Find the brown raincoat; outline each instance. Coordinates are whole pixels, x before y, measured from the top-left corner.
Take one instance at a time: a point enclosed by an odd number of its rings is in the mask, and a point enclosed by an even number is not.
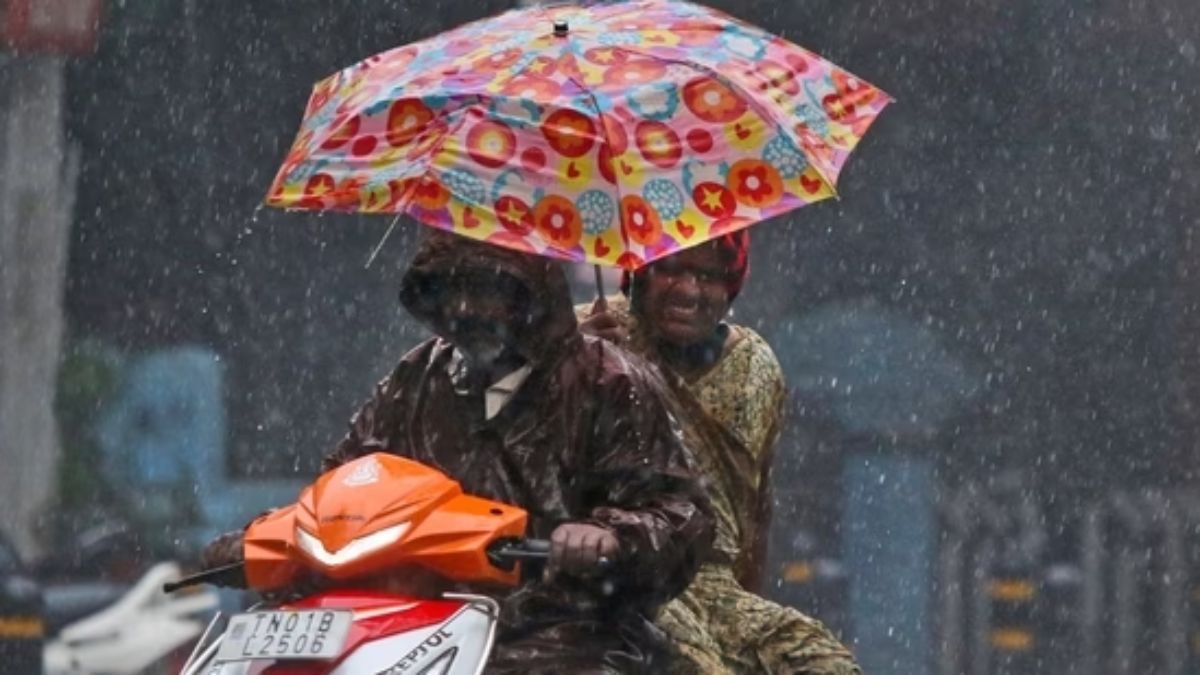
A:
[[[687,586],[707,552],[712,530],[707,504],[691,476],[691,463],[670,409],[676,404],[656,371],[617,347],[579,334],[562,269],[552,261],[490,247],[441,233],[426,240],[403,280],[399,297],[406,308],[441,334],[440,315],[428,290],[454,269],[500,270],[522,282],[539,309],[516,337],[532,372],[493,419],[485,419],[483,394],[469,387],[465,363],[449,342],[434,337],[406,355],[352,420],[350,432],[325,461],[326,469],[370,452],[389,451],[436,467],[459,480],[466,492],[519,505],[531,513],[530,536],[547,538],[558,524],[570,521],[594,522],[614,529],[625,553],[613,573],[616,591],[606,596],[598,582],[529,580],[503,599],[502,627],[488,673],[555,673],[662,672],[662,638],[646,617]]]

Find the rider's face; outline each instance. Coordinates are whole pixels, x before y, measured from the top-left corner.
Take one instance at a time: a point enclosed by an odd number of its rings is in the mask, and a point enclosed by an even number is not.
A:
[[[480,365],[490,364],[507,352],[513,350],[518,325],[528,311],[528,304],[523,286],[513,278],[503,274],[472,271],[447,275],[441,294],[442,322],[446,339],[453,343],[469,360]]]

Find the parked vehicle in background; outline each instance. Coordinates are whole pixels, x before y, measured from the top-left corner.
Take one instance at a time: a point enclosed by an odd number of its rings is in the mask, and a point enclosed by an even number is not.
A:
[[[36,673],[41,671],[42,654],[45,626],[42,610],[42,600],[41,589],[31,577],[13,545],[4,534],[0,531],[0,657],[1,671],[5,673]]]
[[[137,674],[177,672],[218,604],[217,594],[209,589],[196,588],[169,596],[162,592],[162,584],[179,578],[181,571],[175,562],[161,562],[151,566],[132,587],[101,581],[83,582],[46,587],[46,601],[49,632],[44,653],[45,675]]]
[[[53,552],[34,565],[26,565],[5,535],[0,532],[0,675],[57,675],[126,674],[153,675],[177,672],[219,603],[215,591],[198,588],[168,596],[161,591],[162,584],[182,575],[175,562],[160,562],[147,567],[139,562],[136,548],[126,529],[114,525],[86,530],[74,541],[63,542],[62,550]]]

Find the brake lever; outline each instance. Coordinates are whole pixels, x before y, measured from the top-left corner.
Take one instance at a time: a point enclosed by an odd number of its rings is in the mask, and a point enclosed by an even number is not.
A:
[[[162,589],[164,593],[169,594],[188,587],[204,584],[209,584],[226,587],[241,588],[246,587],[245,566],[244,562],[237,562],[206,570],[184,577],[177,581],[164,583]]]

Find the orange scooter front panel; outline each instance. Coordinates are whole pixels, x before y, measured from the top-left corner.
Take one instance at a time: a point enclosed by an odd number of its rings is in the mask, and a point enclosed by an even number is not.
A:
[[[415,526],[395,552],[398,561],[422,566],[454,581],[469,582],[493,582],[508,585],[515,584],[519,577],[517,569],[506,571],[493,565],[487,557],[487,547],[497,540],[523,537],[527,526],[527,513],[522,509],[497,502],[465,495],[460,495],[444,504]]]
[[[294,540],[297,506],[293,504],[261,516],[248,526],[244,535],[245,574],[248,587],[257,590],[268,590],[288,586],[298,579],[303,569],[296,560]]]
[[[523,537],[527,522],[527,512],[507,504],[463,494],[458,483],[430,466],[385,453],[376,453],[355,460],[325,474],[302,492],[298,503],[265,516],[252,523],[246,534],[246,576],[250,587],[265,590],[289,585],[306,569],[334,579],[368,578],[417,566],[452,581],[516,584],[519,570],[498,569],[487,557],[487,547],[497,540]]]

